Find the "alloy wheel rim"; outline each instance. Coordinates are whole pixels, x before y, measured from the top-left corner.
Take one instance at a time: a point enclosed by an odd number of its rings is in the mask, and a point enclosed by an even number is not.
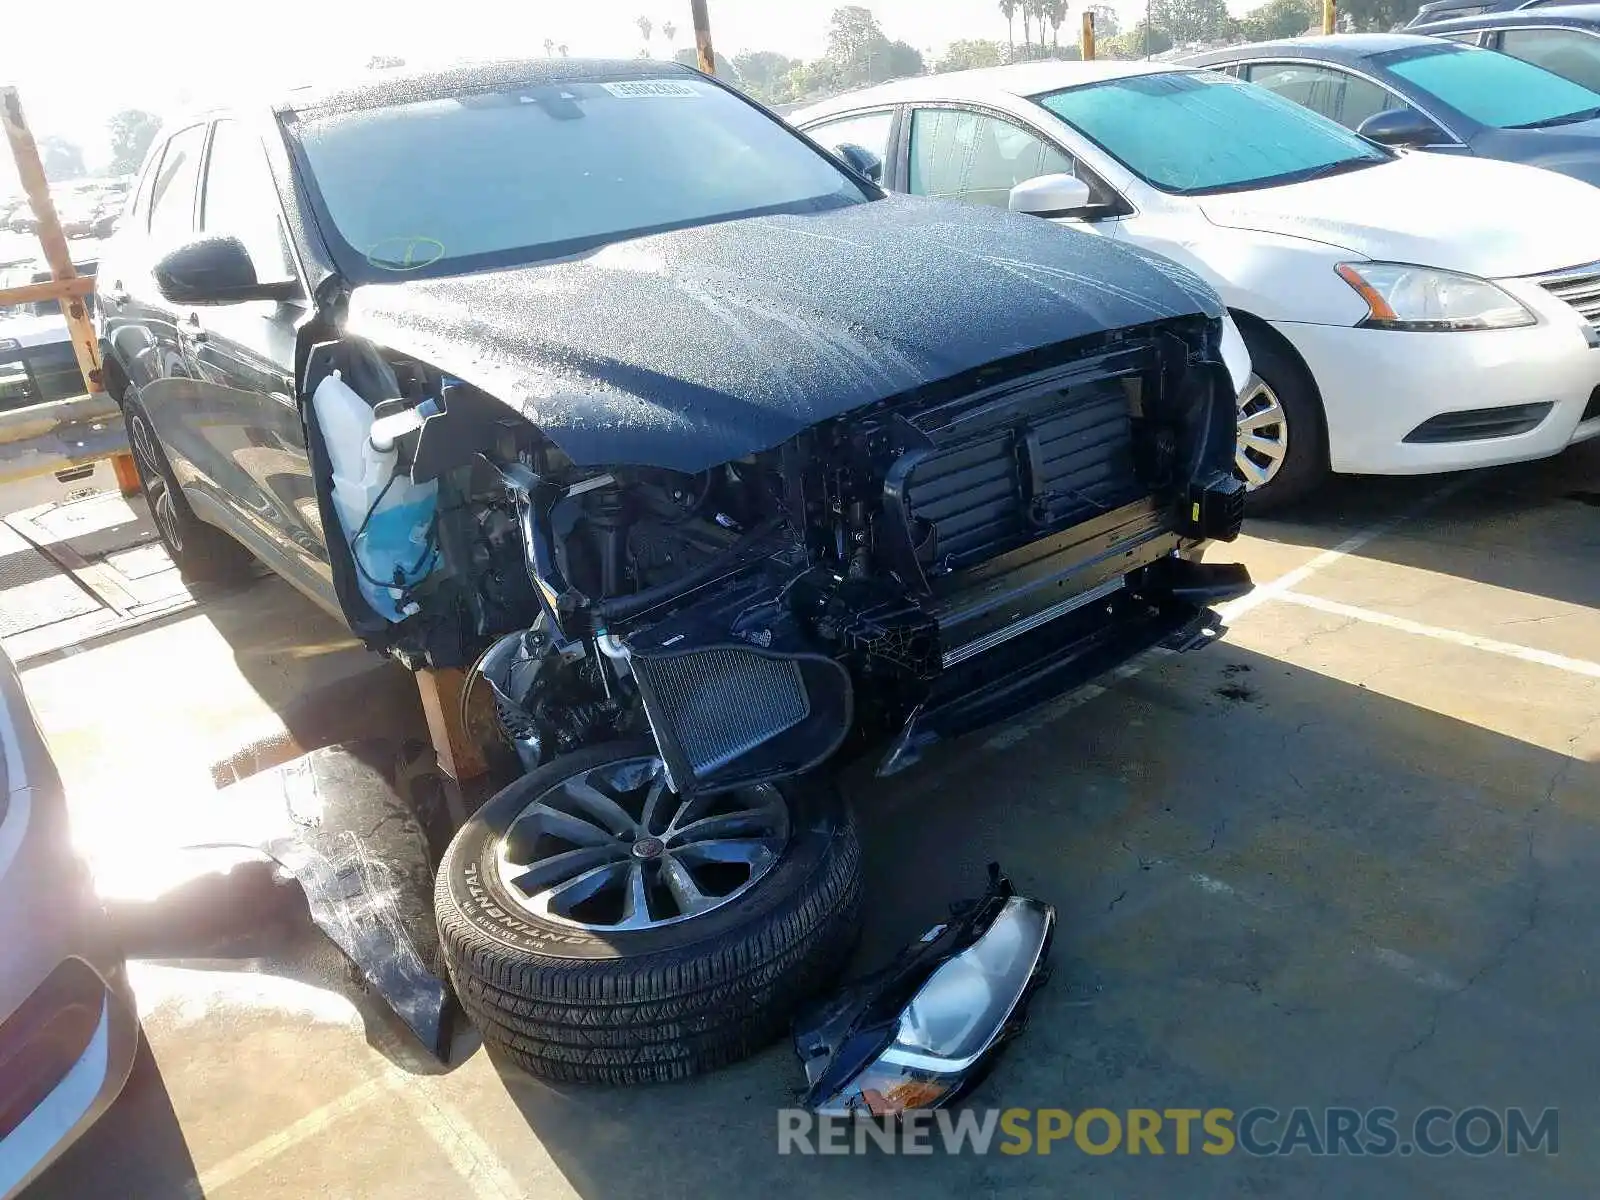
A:
[[[1271,482],[1280,472],[1286,460],[1289,444],[1288,418],[1279,398],[1270,386],[1258,376],[1252,376],[1251,381],[1239,395],[1237,406],[1235,469],[1251,491],[1256,490]]]
[[[516,904],[540,919],[595,932],[636,931],[672,925],[715,911],[748,891],[778,864],[790,833],[788,811],[782,795],[770,784],[684,799],[670,788],[661,758],[649,755],[608,762],[566,778],[533,798],[512,820],[494,848],[500,883]]]
[[[183,548],[175,499],[165,477],[158,464],[151,434],[143,418],[135,414],[131,421],[131,447],[138,466],[149,506],[159,534],[172,552],[181,552]]]

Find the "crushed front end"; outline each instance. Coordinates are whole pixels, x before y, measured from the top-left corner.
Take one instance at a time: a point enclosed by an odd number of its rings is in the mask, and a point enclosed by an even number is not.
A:
[[[1196,314],[1031,352],[817,424],[781,446],[692,476],[653,468],[577,469],[552,446],[533,446],[495,468],[515,507],[541,612],[533,628],[503,637],[484,658],[503,728],[525,769],[585,742],[649,729],[678,792],[710,791],[805,772],[850,743],[889,745],[880,770],[901,770],[931,743],[1010,718],[1159,646],[1187,649],[1220,628],[1209,606],[1250,589],[1243,566],[1201,564],[1204,543],[1235,538],[1242,523],[1244,488],[1234,475],[1234,402],[1215,319]]]

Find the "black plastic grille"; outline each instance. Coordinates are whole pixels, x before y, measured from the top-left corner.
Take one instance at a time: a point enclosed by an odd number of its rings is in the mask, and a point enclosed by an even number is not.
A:
[[[1047,413],[935,451],[916,465],[907,484],[907,501],[912,519],[932,526],[936,538],[935,561],[944,568],[955,569],[981,561],[1046,531],[1072,524],[1136,498],[1143,491],[1135,475],[1131,421],[1121,388],[1112,383],[1059,392],[1060,405]]]
[[[790,659],[776,659],[734,648],[719,648],[662,658],[635,656],[632,661],[654,728],[671,730],[683,759],[696,775],[704,775],[800,723],[809,714],[809,704],[799,664]]]

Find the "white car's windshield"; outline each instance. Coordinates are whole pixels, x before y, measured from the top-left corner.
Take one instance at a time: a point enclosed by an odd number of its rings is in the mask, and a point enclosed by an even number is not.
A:
[[[1443,43],[1438,46],[1404,50],[1374,57],[1374,62],[1443,101],[1474,121],[1496,128],[1535,128],[1579,121],[1600,115],[1600,93],[1522,60],[1494,51]]]
[[[324,114],[304,114],[293,124],[329,222],[347,247],[353,273],[465,270],[562,255],[642,233],[762,212],[814,210],[867,200],[865,192],[831,161],[779,123],[715,84],[687,75],[549,84]]]
[[[1204,194],[1286,184],[1388,161],[1392,155],[1324,118],[1264,89],[1219,74],[1188,72],[1124,77],[1034,98],[1156,188],[1180,194]]]

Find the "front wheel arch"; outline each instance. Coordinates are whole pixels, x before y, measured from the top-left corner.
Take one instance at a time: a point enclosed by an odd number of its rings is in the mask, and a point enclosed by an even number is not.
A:
[[[1290,459],[1275,480],[1246,497],[1250,511],[1259,514],[1298,501],[1319,486],[1330,474],[1326,408],[1314,374],[1292,343],[1267,321],[1245,310],[1228,309],[1251,353],[1253,370],[1270,383],[1289,414]],[[1308,448],[1304,439],[1309,431],[1311,440]],[[1297,433],[1302,440],[1297,448],[1294,440]]]

